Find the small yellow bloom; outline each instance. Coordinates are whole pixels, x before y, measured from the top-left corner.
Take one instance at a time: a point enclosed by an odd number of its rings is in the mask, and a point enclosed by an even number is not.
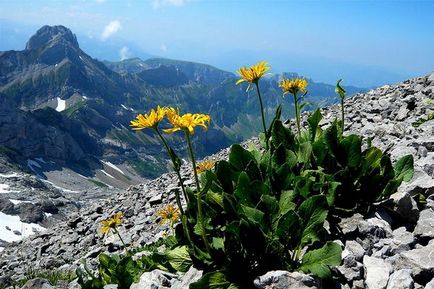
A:
[[[119,212],[118,212],[111,218],[104,220],[100,222],[102,224],[101,231],[102,234],[105,235],[109,233],[111,229],[114,229],[123,222],[120,220],[123,218],[123,214]]]
[[[173,126],[173,128],[163,130],[164,132],[171,133],[175,132],[179,130],[183,130],[187,131],[191,134],[194,134],[194,128],[197,126],[202,126],[206,131],[211,120],[209,115],[203,114],[194,114],[188,113],[181,116],[178,111],[173,108],[168,108],[166,112],[167,119]]]
[[[167,108],[158,106],[157,110],[151,109],[149,113],[147,114],[141,114],[137,115],[136,119],[130,122],[130,126],[131,126],[133,130],[141,130],[147,128],[156,128],[161,120],[163,119],[166,114]]]
[[[291,93],[295,95],[296,94],[300,91],[304,94],[307,90],[308,83],[306,79],[298,78],[291,79],[293,78],[290,79],[283,79],[280,83],[279,87],[281,87],[284,93],[284,94]]]
[[[200,174],[204,172],[212,169],[213,167],[214,169],[215,162],[212,160],[204,160],[206,161],[199,162],[196,167],[197,173]]]
[[[159,223],[159,224],[170,223],[172,225],[179,221],[180,217],[180,213],[178,208],[171,204],[168,205],[160,209],[157,213],[157,214],[161,219]]]
[[[256,83],[258,82],[261,77],[265,75],[267,71],[271,68],[266,61],[261,61],[256,64],[251,66],[250,68],[246,67],[244,67],[240,68],[237,72],[241,77],[236,83],[236,85],[243,82]]]

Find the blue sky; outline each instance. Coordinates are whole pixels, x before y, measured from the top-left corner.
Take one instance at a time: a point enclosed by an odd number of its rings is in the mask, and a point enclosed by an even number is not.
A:
[[[39,26],[61,24],[70,28],[76,34],[83,49],[92,56],[101,59],[117,60],[121,58],[138,56],[143,58],[150,55],[208,63],[229,71],[264,59],[269,61],[275,72],[290,71],[300,73],[315,80],[331,83],[342,77],[348,83],[363,86],[379,85],[429,73],[434,70],[434,1],[383,1],[379,0],[363,1],[334,1],[220,0],[151,0],[147,1],[119,0],[76,0],[64,1],[44,0],[32,1],[0,0],[0,26],[8,24],[17,33],[17,37],[0,36],[0,49],[22,49],[28,36]]]

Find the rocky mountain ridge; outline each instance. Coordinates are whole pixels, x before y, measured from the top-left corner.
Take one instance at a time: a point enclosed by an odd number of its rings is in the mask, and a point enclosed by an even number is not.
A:
[[[429,120],[416,127],[412,124],[434,112],[434,74],[410,80],[394,85],[388,85],[350,98],[345,102],[347,133],[355,132],[372,139],[373,144],[388,151],[393,159],[411,152],[415,159],[415,175],[412,181],[403,184],[387,203],[388,211],[380,210],[370,216],[355,215],[341,221],[339,225],[346,239],[336,241],[344,247],[343,264],[334,271],[335,288],[375,288],[386,289],[409,288],[434,288],[434,259],[426,257],[433,253],[434,225],[432,221],[434,217],[434,120]],[[174,191],[179,189],[174,174],[165,174],[156,179],[130,188],[88,208],[43,232],[12,245],[0,253],[0,265],[3,285],[8,286],[10,279],[17,279],[25,274],[26,266],[30,265],[36,269],[48,269],[59,268],[70,271],[80,265],[80,258],[85,257],[91,265],[95,265],[97,255],[101,252],[118,252],[121,248],[120,240],[113,235],[104,239],[99,232],[99,222],[117,212],[123,212],[125,219],[120,231],[129,245],[138,246],[150,243],[161,237],[168,228],[157,224],[156,211],[160,206],[174,201]],[[319,281],[299,273],[288,273],[275,271],[258,278],[255,282],[256,288],[323,288]],[[174,276],[152,271],[142,278],[138,288],[167,288],[172,284],[172,288],[186,288],[178,287],[187,277]],[[332,106],[322,109],[324,118],[321,124],[326,127],[340,114],[340,107]],[[186,164],[183,169],[183,176],[187,184],[192,184],[190,167]],[[227,149],[209,157],[217,160],[227,158]],[[70,288],[78,288],[75,282],[65,285]],[[426,205],[422,207],[416,201],[425,200]]]

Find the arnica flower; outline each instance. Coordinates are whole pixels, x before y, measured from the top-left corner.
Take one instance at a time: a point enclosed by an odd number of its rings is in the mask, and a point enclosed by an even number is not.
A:
[[[281,87],[284,93],[285,94],[290,93],[294,95],[296,95],[300,90],[303,94],[307,91],[307,87],[308,83],[306,79],[298,78],[294,78],[296,79],[284,79],[281,81],[279,86]]]
[[[204,160],[206,161],[199,162],[196,167],[197,173],[200,174],[206,171],[208,171],[214,168],[215,162],[212,160]]]
[[[194,134],[194,128],[197,126],[202,126],[206,131],[211,120],[209,115],[203,114],[194,114],[188,113],[181,116],[178,111],[173,108],[167,108],[166,114],[168,121],[172,124],[173,128],[165,129],[163,131],[168,133],[172,133],[181,130],[187,131],[191,134]]]
[[[169,204],[158,211],[157,214],[161,219],[159,223],[160,224],[170,223],[173,226],[180,218],[180,212],[178,208],[171,204]]]
[[[112,229],[116,229],[116,227],[122,223],[121,219],[123,218],[123,214],[119,212],[118,212],[111,218],[101,221],[102,226],[101,229],[101,233],[104,235],[108,234]]]
[[[236,83],[237,85],[242,82],[257,83],[261,77],[265,75],[270,68],[271,68],[266,61],[262,61],[250,67],[251,68],[245,67],[240,68],[237,72],[241,77]]]
[[[161,120],[163,119],[166,114],[167,108],[158,106],[157,110],[151,109],[149,113],[147,114],[141,114],[137,115],[136,119],[130,122],[130,126],[131,126],[133,130],[141,130],[147,128],[156,128]]]

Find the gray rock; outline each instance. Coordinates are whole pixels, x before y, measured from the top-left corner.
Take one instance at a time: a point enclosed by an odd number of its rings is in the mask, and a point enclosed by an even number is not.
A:
[[[395,269],[411,269],[414,277],[420,274],[424,274],[428,275],[430,274],[434,274],[434,258],[432,257],[434,254],[434,242],[423,247],[418,248],[408,251],[403,252],[391,260]]]
[[[146,272],[142,274],[138,283],[133,283],[130,287],[130,289],[157,289],[170,288],[171,286],[171,280],[177,278],[177,275],[166,272],[157,269],[150,272]]]
[[[390,209],[399,215],[407,221],[412,223],[416,223],[419,218],[419,210],[415,201],[410,195],[409,193],[405,192],[398,192],[390,196],[390,202],[386,203]]]
[[[415,243],[415,239],[413,233],[407,231],[405,227],[401,227],[393,231],[393,236],[392,241],[390,245],[391,249],[391,254],[396,254],[401,252],[410,250],[414,244]]]
[[[398,191],[402,191],[407,192],[411,195],[413,196],[420,193],[424,194],[426,197],[432,194],[434,194],[434,179],[430,176],[422,169],[416,166],[413,179],[409,182],[408,183],[404,183],[401,186]]]
[[[162,202],[163,196],[161,193],[157,193],[149,199],[149,204],[151,205],[155,205],[163,203]]]
[[[8,199],[4,198],[0,198],[0,212],[2,212],[5,214],[12,215],[16,213],[15,207],[13,203]]]
[[[202,276],[202,271],[200,271],[194,268],[195,267],[190,267],[190,268],[184,275],[180,277],[180,280],[175,280],[170,288],[175,289],[180,289],[189,288],[189,285],[194,282],[198,281]]]
[[[345,243],[345,247],[343,252],[342,253],[342,258],[344,259],[349,256],[354,256],[354,259],[360,262],[365,254],[365,251],[361,245],[357,242],[352,240],[350,240]]]
[[[313,277],[302,273],[297,272],[277,271],[270,271],[254,280],[254,284],[256,288],[263,289],[318,289],[322,288],[322,287],[319,281]]]
[[[48,281],[48,280],[40,278],[36,278],[26,282],[25,285],[20,289],[54,289],[54,288]]]
[[[390,277],[387,285],[387,289],[413,289],[414,287],[414,282],[411,275],[411,270],[407,269],[400,269],[402,270],[395,271]]]
[[[383,238],[388,238],[392,236],[392,230],[390,224],[383,220],[378,218],[369,218],[365,222],[361,222],[359,226],[359,230],[362,235],[374,239],[372,240],[377,240]]]
[[[356,213],[352,216],[348,218],[342,218],[338,225],[340,229],[344,235],[350,234],[356,232],[359,228],[359,226],[361,226],[366,222],[361,214]]]
[[[15,207],[19,215],[22,222],[29,223],[37,223],[42,222],[44,218],[44,214],[40,207],[35,205],[31,203],[20,203],[15,206]]]
[[[417,237],[421,237],[434,238],[434,212],[431,208],[423,210],[420,214],[420,217],[415,228],[413,234]]]
[[[364,256],[363,260],[363,264],[365,269],[365,282],[368,289],[385,289],[388,283],[389,277],[393,270],[392,266],[384,260],[379,258]]]

